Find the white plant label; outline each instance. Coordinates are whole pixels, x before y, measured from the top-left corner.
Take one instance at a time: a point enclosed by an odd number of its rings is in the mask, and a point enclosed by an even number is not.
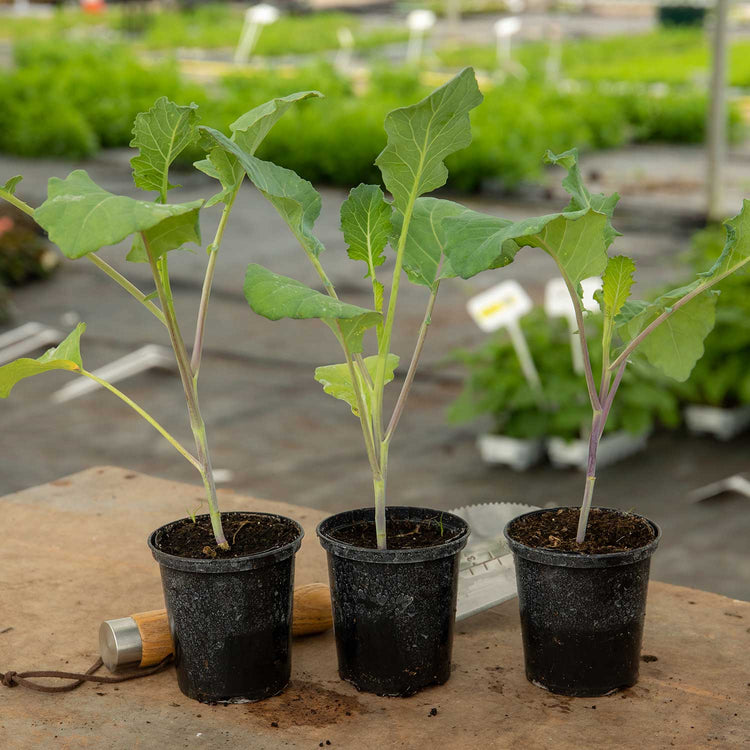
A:
[[[519,32],[521,28],[521,20],[515,17],[508,17],[496,21],[494,25],[494,32],[497,37],[510,37]]]
[[[554,278],[549,281],[545,287],[544,306],[547,317],[565,317],[575,321],[575,311],[565,281],[561,278]],[[590,277],[582,281],[583,297],[583,308],[590,312],[600,312],[599,303],[594,299],[594,293],[603,287],[600,277]]]
[[[436,21],[436,16],[433,11],[425,9],[417,9],[410,12],[407,17],[407,26],[412,31],[423,32],[433,27]]]
[[[471,298],[467,304],[468,311],[472,318],[481,330],[487,332],[492,332],[508,326],[519,319],[533,308],[532,300],[519,283],[513,280],[507,280]]]
[[[250,7],[246,12],[246,18],[248,22],[260,25],[269,25],[277,21],[280,15],[279,10],[275,7],[265,3],[261,3]]]

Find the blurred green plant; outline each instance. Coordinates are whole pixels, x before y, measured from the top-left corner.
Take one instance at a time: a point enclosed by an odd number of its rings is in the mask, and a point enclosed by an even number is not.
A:
[[[503,332],[495,334],[475,350],[460,350],[453,356],[468,369],[462,393],[448,410],[448,421],[461,423],[489,416],[492,420],[494,433],[520,439],[535,439],[556,436],[569,440],[581,438],[587,430],[591,412],[583,374],[578,375],[573,370],[568,326],[562,319],[548,319],[540,309],[535,309],[520,322],[542,382],[542,396],[530,386],[523,374],[509,336]],[[658,424],[674,428],[681,422],[676,394],[665,386],[665,379],[649,366],[637,363],[626,371],[604,431],[604,435],[623,430],[638,436],[648,432]],[[601,347],[602,315],[589,315],[586,321],[587,333],[591,334],[590,352],[593,368],[601,367]]]
[[[129,143],[129,122],[159,95],[200,104],[202,124],[225,130],[236,112],[292,90],[323,89],[334,102],[324,118],[304,101],[270,136],[258,153],[264,159],[283,162],[312,182],[347,186],[380,180],[373,161],[385,143],[381,127],[386,112],[429,93],[416,69],[375,66],[366,87],[356,86],[325,61],[314,61],[301,68],[231,74],[209,88],[182,79],[173,60],[146,65],[125,45],[49,42],[26,43],[16,45],[17,69],[0,79],[0,95],[7,105],[0,109],[0,151],[22,155],[84,158],[104,147],[123,147]],[[485,105],[471,114],[474,140],[470,148],[448,159],[451,189],[473,192],[489,181],[511,190],[524,181],[533,181],[542,174],[541,154],[549,147],[560,150],[575,141],[584,150],[611,148],[635,141],[693,142],[703,139],[705,97],[686,92],[655,96],[623,94],[594,87],[564,91],[537,80],[526,82],[512,80],[486,91]],[[185,166],[201,156],[195,145],[181,154],[180,163]]]
[[[692,85],[697,81],[707,79],[710,66],[709,40],[704,32],[694,29],[670,29],[643,34],[615,36],[604,38],[563,41],[561,52],[561,71],[564,78],[593,83],[602,82],[626,82],[636,84],[664,83],[674,85]],[[442,64],[454,67],[470,63],[484,70],[493,70],[498,66],[495,44],[481,45],[447,45],[436,52]],[[514,47],[513,56],[528,72],[532,78],[543,78],[550,48],[549,42],[531,42]],[[730,85],[740,87],[750,86],[750,41],[743,39],[732,40],[730,51]]]
[[[245,6],[226,3],[206,3],[183,9],[150,8],[123,2],[121,6],[109,7],[104,13],[97,15],[86,14],[76,9],[60,8],[48,17],[28,19],[3,16],[0,39],[19,41],[60,40],[115,33],[149,49],[172,50],[182,47],[229,48],[237,46],[243,26]],[[264,28],[254,51],[254,55],[267,56],[310,53],[338,49],[338,30],[344,26],[352,32],[356,49],[368,49],[405,40],[409,32],[401,25],[364,26],[357,15],[341,12],[322,12],[313,14],[282,16],[276,23]]]

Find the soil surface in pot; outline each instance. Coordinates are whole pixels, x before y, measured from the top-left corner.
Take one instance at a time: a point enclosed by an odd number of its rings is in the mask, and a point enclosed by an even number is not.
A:
[[[161,534],[158,543],[159,550],[180,557],[196,559],[223,558],[235,558],[248,556],[277,549],[295,540],[299,533],[297,527],[279,518],[248,513],[238,517],[235,515],[222,517],[222,524],[226,538],[230,545],[230,550],[223,550],[217,547],[209,518],[197,518],[195,523],[189,519],[173,526]]]
[[[393,550],[425,548],[434,546],[447,542],[460,534],[462,530],[455,530],[447,528],[440,523],[440,514],[436,514],[435,518],[419,521],[414,521],[406,519],[389,519],[386,524],[387,548]],[[365,521],[331,531],[330,536],[337,540],[357,547],[369,549],[376,549],[377,545],[375,525],[374,521]]]
[[[576,542],[577,527],[580,509],[576,508],[565,508],[523,517],[514,522],[509,530],[510,536],[515,540],[533,548],[542,548],[574,553],[591,554],[620,552],[640,548],[650,543],[654,538],[653,529],[645,520],[636,516],[599,509],[592,509],[590,513],[585,540],[580,544]]]

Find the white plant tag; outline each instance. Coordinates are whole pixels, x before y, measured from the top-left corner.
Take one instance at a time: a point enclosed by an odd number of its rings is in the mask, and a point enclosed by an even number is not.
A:
[[[567,287],[563,278],[554,278],[549,281],[545,287],[544,306],[547,317],[565,317],[575,321],[575,310]],[[590,277],[581,282],[583,293],[583,308],[590,312],[600,312],[599,303],[594,299],[594,293],[603,287],[601,277]]]
[[[472,318],[481,330],[485,332],[491,332],[508,326],[519,319],[531,310],[533,305],[532,300],[519,283],[513,280],[507,280],[471,298],[467,304],[467,309]]]
[[[494,32],[497,37],[509,37],[519,32],[521,27],[521,20],[515,17],[506,17],[508,18],[503,18],[495,22],[494,27]]]
[[[269,25],[277,21],[280,15],[279,10],[275,7],[266,3],[262,3],[250,7],[246,12],[246,18],[248,22],[260,25]]]
[[[436,21],[436,16],[433,11],[426,9],[417,9],[410,12],[407,17],[407,26],[412,31],[423,32],[433,27]]]

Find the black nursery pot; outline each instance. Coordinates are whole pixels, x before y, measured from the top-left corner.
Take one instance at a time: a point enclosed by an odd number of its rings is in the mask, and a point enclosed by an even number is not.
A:
[[[661,533],[657,525],[645,518],[654,531],[654,539],[643,547],[623,552],[584,555],[530,547],[513,539],[509,532],[518,519],[543,513],[554,513],[558,507],[525,514],[507,524],[504,533],[514,554],[525,661],[526,676],[533,684],[558,694],[583,697],[602,696],[637,683],[651,557],[658,545]],[[618,514],[622,511],[601,508]]]
[[[154,557],[159,564],[170,629],[175,649],[175,663],[179,688],[188,697],[207,703],[235,703],[257,701],[281,693],[289,682],[291,670],[291,639],[294,556],[300,545],[304,532],[298,523],[282,516],[262,513],[235,512],[223,513],[222,517],[256,518],[265,517],[283,521],[298,531],[297,538],[281,547],[245,557],[218,559],[201,559],[185,558],[161,552],[160,540],[169,529],[190,519],[184,519],[162,526],[150,535],[148,543]]]
[[[450,674],[460,552],[468,540],[469,528],[464,520],[450,513],[414,507],[389,507],[386,511],[388,519],[408,519],[416,522],[441,519],[448,541],[431,547],[397,550],[381,550],[358,547],[339,541],[332,536],[337,531],[359,522],[373,520],[374,508],[352,510],[329,517],[318,526],[317,531],[321,544],[327,550],[335,635],[340,676],[360,690],[386,696],[409,696],[429,685],[446,683]]]

